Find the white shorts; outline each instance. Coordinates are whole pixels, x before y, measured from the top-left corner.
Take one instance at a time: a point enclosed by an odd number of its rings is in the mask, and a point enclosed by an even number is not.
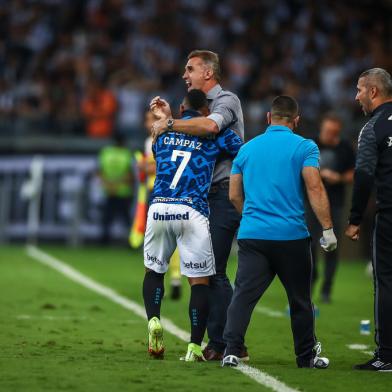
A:
[[[201,277],[210,276],[215,274],[215,262],[212,245],[209,227],[209,222],[207,218],[197,211],[189,206],[178,204],[155,203],[150,206],[148,213],[147,224],[144,243],[144,265],[148,268],[158,273],[165,273],[168,269],[169,261],[177,246],[178,246],[181,262],[181,274],[188,277]]]

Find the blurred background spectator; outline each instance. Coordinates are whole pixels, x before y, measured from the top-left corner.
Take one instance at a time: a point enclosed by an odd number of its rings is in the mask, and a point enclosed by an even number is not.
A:
[[[110,235],[111,225],[116,218],[120,218],[125,224],[127,230],[129,229],[131,218],[131,210],[133,191],[133,181],[132,168],[133,160],[131,152],[124,144],[124,139],[123,135],[117,134],[115,137],[115,144],[104,147],[99,154],[99,175],[105,198],[102,210],[102,230],[101,243],[106,244],[110,241]]]
[[[391,70],[392,66],[391,46],[392,6],[390,1],[362,0],[341,2],[325,0],[275,0],[210,1],[174,0],[169,2],[158,0],[13,0],[0,2],[0,139],[42,135],[47,137],[80,138],[108,137],[119,131],[137,148],[143,145],[143,109],[152,95],[162,94],[177,107],[185,91],[181,77],[186,56],[194,48],[207,48],[218,52],[221,56],[224,73],[223,85],[237,92],[243,102],[247,137],[252,137],[263,127],[266,108],[271,98],[280,93],[295,95],[303,109],[302,132],[308,136],[316,136],[319,119],[326,111],[333,110],[341,116],[345,125],[345,135],[355,136],[363,120],[354,102],[356,78],[362,70],[376,65]],[[10,149],[9,144],[0,141],[1,149]]]
[[[320,130],[319,134],[315,140],[320,150],[320,172],[329,200],[334,231],[339,243],[342,238],[342,224],[346,222],[344,209],[345,205],[347,185],[353,182],[355,159],[354,151],[352,145],[346,140],[342,140],[341,133],[343,126],[341,119],[333,113],[328,113],[323,118],[320,125]],[[321,287],[321,301],[325,303],[331,302],[331,298],[335,274],[338,266],[339,258],[340,246],[332,252],[325,253],[321,256],[325,259],[324,268],[320,268],[320,263],[318,263],[319,240],[322,235],[322,228],[311,208],[309,203],[307,203],[306,214],[306,219],[312,240],[313,272],[313,284],[319,276],[323,275],[323,281]]]
[[[21,185],[28,175],[32,157],[38,153],[44,157],[43,206],[39,236],[47,238],[67,238],[72,243],[100,238],[100,226],[116,228],[105,213],[112,195],[104,186],[105,207],[100,203],[101,188],[95,178],[97,165],[101,170],[101,180],[105,183],[101,162],[97,162],[98,153],[119,135],[126,143],[127,150],[144,149],[144,110],[153,96],[162,95],[177,109],[187,88],[181,78],[188,53],[197,48],[209,49],[219,53],[223,70],[222,86],[239,94],[244,111],[246,139],[252,138],[265,128],[265,115],[272,99],[279,94],[290,94],[298,100],[301,108],[301,120],[299,132],[308,137],[317,138],[321,120],[326,113],[332,111],[343,121],[342,137],[355,146],[358,133],[365,121],[359,107],[354,101],[358,74],[367,68],[377,66],[392,71],[392,0],[350,0],[343,2],[328,0],[223,0],[219,1],[207,0],[0,0],[0,242],[6,238],[23,238],[26,228],[27,203],[19,197]],[[132,189],[123,191],[129,212]],[[364,241],[363,257],[369,257],[368,241]],[[371,219],[364,221],[363,233],[370,230]],[[117,204],[120,210],[126,203],[119,200]],[[108,229],[103,231],[103,238],[110,236]]]
[[[112,136],[114,131],[115,116],[117,109],[117,102],[115,97],[111,91],[105,88],[101,82],[95,79],[91,79],[88,83],[85,96],[82,101],[82,107],[81,109],[84,120],[87,135],[92,138],[107,138]]]

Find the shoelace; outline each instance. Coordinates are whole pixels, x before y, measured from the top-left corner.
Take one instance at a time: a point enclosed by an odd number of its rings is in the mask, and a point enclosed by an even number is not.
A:
[[[316,351],[316,356],[320,356],[319,355],[321,352],[321,342],[317,342],[315,346],[314,347],[315,353]]]

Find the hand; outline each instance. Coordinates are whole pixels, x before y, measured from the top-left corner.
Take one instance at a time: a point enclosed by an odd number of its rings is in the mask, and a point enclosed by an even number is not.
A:
[[[359,240],[360,225],[353,225],[351,224],[346,228],[345,235],[348,237],[353,241],[355,241]]]
[[[321,169],[320,172],[320,174],[323,180],[324,180],[329,184],[334,185],[341,182],[341,176],[338,172],[328,169]]]
[[[324,251],[329,252],[335,250],[337,247],[337,240],[332,227],[331,229],[323,230],[323,235],[320,239],[320,244]]]
[[[157,106],[150,112],[152,112],[155,120],[165,120],[168,121],[166,120],[172,117],[166,115],[164,111],[158,106]]]
[[[156,96],[151,100],[150,104],[150,108],[154,115],[161,119],[165,118],[165,119],[169,118],[173,118],[172,117],[171,109],[169,104],[166,100],[162,99],[158,96]]]
[[[158,137],[165,132],[166,132],[167,128],[167,121],[166,119],[162,119],[154,122],[151,129],[151,135],[153,139],[153,143],[155,143]]]

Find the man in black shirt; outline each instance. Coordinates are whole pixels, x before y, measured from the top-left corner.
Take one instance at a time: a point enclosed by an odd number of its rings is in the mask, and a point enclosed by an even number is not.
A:
[[[355,169],[352,205],[346,235],[353,240],[358,240],[361,220],[374,184],[376,188],[376,199],[377,209],[373,234],[372,257],[375,297],[375,341],[377,346],[374,357],[370,361],[353,367],[358,370],[392,371],[392,82],[391,75],[382,68],[373,68],[362,73],[358,80],[356,100],[360,103],[365,115],[370,115],[370,119],[361,130],[358,140],[358,151]]]
[[[350,143],[345,140],[341,139],[342,122],[339,117],[332,113],[327,115],[322,119],[319,136],[316,141],[320,151],[320,174],[325,186],[329,199],[331,207],[331,212],[335,233],[339,240],[341,232],[342,220],[342,213],[344,204],[346,184],[351,183],[353,178],[355,159],[353,148]],[[325,254],[325,266],[323,283],[321,289],[321,302],[330,303],[331,292],[339,255],[337,250]],[[312,252],[314,261],[313,282],[318,278],[317,268],[318,240],[322,233],[322,229],[311,208],[307,208],[307,220],[312,239]]]

